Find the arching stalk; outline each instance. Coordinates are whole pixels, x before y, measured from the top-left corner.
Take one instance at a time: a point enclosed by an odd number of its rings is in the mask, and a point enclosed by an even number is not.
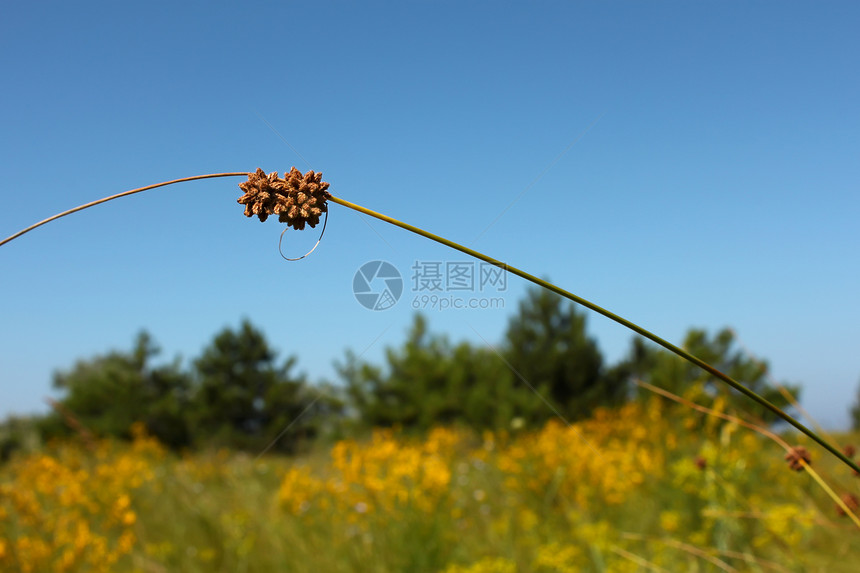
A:
[[[763,397],[704,361],[642,327],[560,287],[484,254],[419,228],[329,194],[328,200],[345,207],[370,216],[412,232],[500,268],[585,307],[606,317],[652,341],[705,371],[772,412],[820,445],[856,472],[860,473],[860,467],[836,447],[831,444],[790,415]],[[65,211],[30,226],[1,241],[1,246],[38,227],[70,214],[110,201],[148,190],[173,184],[201,179],[253,175],[247,172],[231,172],[183,178],[139,188],[100,199]]]

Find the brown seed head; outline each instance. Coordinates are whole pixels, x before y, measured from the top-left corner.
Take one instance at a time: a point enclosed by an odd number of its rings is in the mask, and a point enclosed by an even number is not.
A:
[[[791,470],[799,471],[803,469],[804,463],[808,466],[811,462],[811,456],[808,450],[804,447],[800,446],[796,446],[791,449],[791,451],[786,454],[784,459],[789,462],[789,466]]]
[[[267,175],[259,167],[255,173],[249,175],[248,181],[238,184],[244,193],[237,201],[245,206],[245,215],[249,217],[256,215],[264,222],[269,215],[276,214],[280,221],[298,230],[303,230],[306,224],[313,228],[318,224],[321,214],[327,211],[327,199],[332,196],[328,191],[329,183],[322,181],[322,174],[309,171],[303,175],[294,166],[289,173],[285,173],[284,178],[279,178],[276,171]]]
[[[843,451],[846,457],[851,458],[853,458],[856,453],[856,449],[854,445],[849,444],[849,445],[844,446]]]
[[[858,498],[851,494],[846,493],[841,496],[841,499],[847,508],[853,512],[856,513],[859,508],[860,510],[860,501]],[[846,516],[847,514],[841,506],[837,505],[836,507],[836,511],[839,516]]]
[[[707,466],[707,462],[705,458],[701,456],[697,456],[699,457],[696,457],[694,462],[696,466],[699,470],[705,470]]]
[[[255,173],[248,175],[248,181],[238,184],[244,195],[237,201],[245,206],[245,215],[249,217],[256,215],[264,222],[273,211],[277,198],[283,187],[283,181],[278,178],[278,172],[273,172],[267,175],[262,169],[258,168]]]

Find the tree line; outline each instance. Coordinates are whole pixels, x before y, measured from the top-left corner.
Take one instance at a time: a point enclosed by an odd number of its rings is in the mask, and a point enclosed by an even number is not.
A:
[[[139,333],[131,349],[83,359],[54,375],[53,386],[60,393],[52,412],[32,422],[42,440],[66,436],[83,429],[96,435],[129,439],[132,423],[142,423],[149,433],[171,448],[231,447],[257,453],[271,449],[289,454],[319,438],[370,427],[396,427],[420,433],[436,425],[462,425],[476,430],[538,427],[553,417],[573,422],[586,417],[598,407],[612,407],[640,398],[644,392],[634,383],[637,379],[692,398],[720,398],[725,407],[766,422],[775,421],[771,413],[755,406],[700,369],[636,337],[624,359],[608,365],[595,341],[587,332],[585,314],[575,305],[550,292],[534,288],[525,295],[498,345],[451,342],[446,336],[431,332],[426,317],[417,313],[401,345],[387,348],[381,365],[365,361],[348,351],[336,364],[339,380],[334,383],[312,383],[298,371],[295,355],[280,360],[262,332],[245,319],[237,328],[223,328],[187,367],[178,360],[156,366],[159,349],[148,332]],[[784,393],[768,384],[768,364],[739,350],[733,331],[727,328],[710,335],[701,329],[690,329],[682,343],[686,349],[782,407],[791,406]],[[0,431],[0,457],[7,456],[18,445],[9,420]],[[790,395],[798,397],[799,387],[784,385]]]

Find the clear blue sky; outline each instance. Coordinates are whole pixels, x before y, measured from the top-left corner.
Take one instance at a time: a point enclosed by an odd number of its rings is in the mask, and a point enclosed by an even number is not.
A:
[[[69,207],[139,186],[204,173],[298,168],[322,171],[334,194],[477,248],[614,310],[677,344],[690,327],[734,327],[748,349],[769,360],[776,379],[803,384],[805,406],[828,427],[845,426],[860,376],[860,10],[854,2],[546,2],[524,3],[411,1],[383,3],[106,3],[6,2],[0,21],[0,171],[3,175],[0,238]],[[128,349],[140,328],[148,329],[165,351],[163,359],[195,357],[217,330],[248,317],[313,380],[334,379],[333,364],[348,348],[378,362],[386,345],[398,345],[412,317],[411,267],[415,261],[458,262],[466,257],[398,229],[334,205],[322,244],[309,259],[288,264],[277,253],[280,224],[243,218],[236,179],[220,179],[155,190],[64,218],[0,248],[0,414],[43,411],[54,371],[108,349]],[[525,288],[521,280],[510,277],[502,309],[428,311],[431,328],[457,339],[498,341]],[[392,262],[406,278],[405,294],[394,308],[374,313],[357,304],[351,289],[355,271],[375,258]],[[624,355],[633,334],[594,314],[587,323],[610,362]],[[298,255],[315,242],[316,230],[286,234],[288,251]]]

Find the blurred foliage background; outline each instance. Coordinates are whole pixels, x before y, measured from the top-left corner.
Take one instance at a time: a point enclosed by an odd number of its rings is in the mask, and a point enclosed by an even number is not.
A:
[[[790,471],[778,444],[743,427],[740,420],[781,431],[773,418],[691,365],[636,338],[621,361],[609,365],[588,333],[585,315],[550,292],[528,291],[498,344],[476,346],[432,332],[427,318],[417,313],[401,345],[387,348],[383,364],[368,363],[350,350],[337,362],[338,380],[311,382],[299,371],[296,356],[279,357],[260,330],[247,321],[216,333],[197,358],[159,362],[160,350],[150,333],[140,332],[130,348],[84,359],[54,375],[55,397],[50,415],[7,419],[0,429],[0,565],[11,571],[269,571],[273,570],[497,572],[695,570],[845,571],[860,542],[844,510],[859,507],[856,478],[816,451],[812,462],[843,502],[840,506],[807,473]],[[787,409],[796,406],[800,386],[772,381],[766,363],[742,348],[731,328],[712,333],[691,328],[683,347]],[[709,416],[646,390],[644,381],[724,417]],[[810,444],[787,432],[791,444]]]
[[[6,420],[0,440],[0,454],[5,460],[16,449],[86,430],[95,435],[129,440],[132,424],[141,423],[148,433],[173,450],[226,447],[257,453],[270,447],[285,454],[303,450],[319,437],[337,438],[348,432],[393,426],[408,431],[425,432],[438,425],[458,425],[478,431],[541,427],[554,418],[572,422],[588,417],[599,407],[617,407],[642,397],[632,380],[640,379],[679,394],[698,387],[704,397],[722,397],[735,409],[752,419],[775,422],[772,415],[747,401],[699,369],[644,341],[634,338],[627,356],[617,364],[607,364],[594,339],[588,335],[585,314],[556,294],[533,288],[519,305],[500,342],[478,346],[465,342],[453,343],[444,335],[433,333],[425,315],[416,314],[401,346],[387,348],[383,365],[366,362],[349,350],[337,361],[339,380],[311,382],[298,370],[298,357],[279,358],[261,331],[248,321],[219,331],[195,359],[157,363],[160,350],[151,334],[141,331],[129,350],[114,350],[102,355],[84,359],[53,376],[58,395],[50,416]],[[768,364],[738,349],[733,331],[727,328],[713,334],[691,328],[682,346],[785,409],[792,407],[785,394],[768,382]],[[782,384],[791,397],[799,398],[798,385]]]

